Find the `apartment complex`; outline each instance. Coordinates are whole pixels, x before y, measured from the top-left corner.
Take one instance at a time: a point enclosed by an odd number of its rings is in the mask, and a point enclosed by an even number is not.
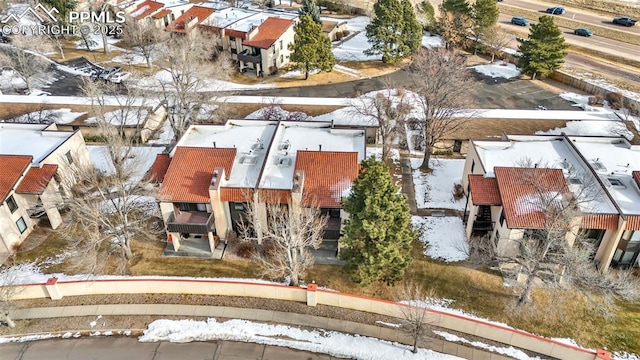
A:
[[[533,202],[525,200],[543,191],[550,194],[567,194],[571,198],[578,198],[579,214],[575,220],[576,227],[597,249],[593,256],[597,265],[604,271],[611,266],[624,268],[639,265],[640,245],[640,146],[631,144],[622,137],[598,137],[557,135],[521,136],[505,135],[501,141],[471,141],[462,180],[468,195],[466,233],[468,237],[488,235],[497,243],[499,252],[514,251],[512,240],[520,239],[529,231],[541,228],[541,210]],[[540,188],[525,184],[522,180],[524,176],[533,176]]]
[[[59,131],[55,124],[48,125],[0,123],[0,162],[2,169],[0,173],[0,253],[11,253],[16,245],[21,244],[41,218],[46,218],[52,228],[56,228],[63,222],[58,209],[62,201],[62,192],[67,191],[61,185],[61,177],[73,167],[91,165],[90,158],[83,138],[79,131]]]
[[[338,239],[343,216],[341,199],[350,189],[353,181],[357,176],[360,162],[365,156],[365,135],[363,130],[351,129],[334,129],[330,123],[318,122],[312,123],[298,122],[250,120],[230,120],[224,125],[197,125],[191,126],[170,154],[158,156],[150,173],[151,178],[161,184],[159,199],[162,216],[166,226],[168,241],[175,251],[180,251],[181,242],[199,243],[199,247],[212,251],[219,245],[218,241],[227,239],[233,232],[237,232],[248,203],[252,203],[258,195],[263,202],[289,204],[292,198],[300,199],[303,206],[318,206],[329,218],[324,238]]]

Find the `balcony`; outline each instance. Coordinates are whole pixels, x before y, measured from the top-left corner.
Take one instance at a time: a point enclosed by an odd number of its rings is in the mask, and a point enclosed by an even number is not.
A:
[[[244,51],[238,54],[238,60],[247,63],[261,63],[261,57],[260,53],[254,55],[254,54],[250,53],[250,50],[244,50]]]
[[[472,231],[477,231],[481,232],[486,231],[492,231],[493,229],[493,222],[490,220],[477,220],[473,222]]]
[[[199,212],[189,212],[183,211],[176,215],[175,212],[171,214],[167,222],[167,230],[170,232],[197,234],[206,234],[214,229],[213,223],[214,219],[213,213]]]

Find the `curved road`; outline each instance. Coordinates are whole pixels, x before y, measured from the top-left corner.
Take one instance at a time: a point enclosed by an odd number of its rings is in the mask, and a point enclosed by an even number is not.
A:
[[[281,347],[249,343],[226,341],[181,343],[160,342],[156,343],[139,343],[136,338],[118,337],[103,337],[101,338],[55,339],[21,343],[12,343],[0,345],[0,359],[5,360],[112,360],[156,360],[195,359],[229,360],[235,359],[276,360],[331,360],[336,358],[323,354],[318,354]]]
[[[614,24],[612,22],[613,17],[599,15],[594,12],[579,9],[564,7],[566,11],[563,15],[553,15],[586,23],[605,27],[629,33],[630,34],[640,35],[640,26],[627,27]],[[558,5],[553,3],[529,0],[504,0],[504,4],[534,11],[540,11],[540,15],[544,15],[546,9]],[[620,14],[617,16],[625,16],[638,17],[638,13],[634,14]],[[640,20],[636,18],[635,20]]]

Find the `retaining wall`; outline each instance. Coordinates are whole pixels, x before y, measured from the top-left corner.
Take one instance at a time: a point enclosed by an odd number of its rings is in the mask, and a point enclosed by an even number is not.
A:
[[[154,294],[159,293],[182,294],[217,295],[265,298],[301,302],[305,302],[312,307],[318,304],[338,307],[403,318],[402,307],[407,306],[388,301],[319,289],[315,284],[310,284],[307,288],[247,282],[231,282],[211,280],[134,279],[112,280],[64,281],[58,282],[56,278],[52,278],[44,284],[33,284],[20,286],[13,300],[45,298],[59,299],[65,296],[74,296],[116,294]],[[429,310],[429,322],[443,328],[477,336],[559,359],[576,360],[604,359],[594,352],[511,328],[442,311]]]

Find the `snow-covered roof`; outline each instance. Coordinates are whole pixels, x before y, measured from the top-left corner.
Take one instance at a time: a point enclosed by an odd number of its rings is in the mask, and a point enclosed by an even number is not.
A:
[[[193,125],[187,131],[176,146],[203,147],[237,148],[236,157],[233,164],[231,174],[228,174],[228,179],[220,184],[226,187],[246,187],[251,188],[255,187],[263,165],[268,146],[276,131],[277,121],[230,120],[224,125]]]
[[[314,150],[348,152],[358,152],[358,163],[364,159],[365,151],[365,134],[363,130],[341,129],[332,129],[330,123],[312,122],[295,122],[281,121],[271,145],[260,183],[260,188],[271,189],[291,189],[293,185],[294,166],[296,162],[296,151],[301,150]]]
[[[632,176],[632,171],[640,170],[640,146],[636,145],[631,145],[623,139],[610,137],[570,137],[572,142],[583,156],[598,173],[608,191],[613,197],[623,213],[636,215],[640,214],[640,189]]]
[[[255,11],[236,8],[227,8],[217,11],[210,17],[207,20],[204,24],[221,28],[225,28],[230,25],[236,22],[251,16],[252,16],[258,13]]]
[[[483,166],[486,176],[494,177],[494,167],[511,167],[534,166],[555,169],[562,169],[569,188],[577,195],[582,195],[586,200],[580,204],[582,210],[591,213],[603,213],[612,214],[617,213],[617,209],[597,183],[589,168],[562,136],[520,136],[508,135],[508,141],[474,141],[474,145]],[[587,188],[582,186],[588,183]]]
[[[297,15],[277,12],[257,12],[250,16],[245,17],[227,26],[227,29],[233,30],[246,33],[250,31],[253,28],[258,26],[264,22],[268,17],[288,19],[292,20],[297,18]]]
[[[38,164],[55,150],[74,134],[74,132],[68,131],[46,130],[49,125],[29,124],[0,123],[0,154],[7,155],[31,155],[33,164]]]

